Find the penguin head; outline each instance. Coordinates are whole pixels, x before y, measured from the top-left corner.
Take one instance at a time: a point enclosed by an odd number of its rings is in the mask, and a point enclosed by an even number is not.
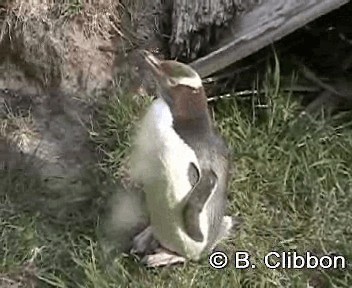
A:
[[[203,87],[201,78],[195,70],[188,65],[183,63],[171,60],[165,60],[163,61],[158,59],[151,53],[145,50],[141,52],[146,64],[146,68],[149,69],[158,86],[158,97],[161,97],[169,106],[175,117],[186,118],[198,117],[201,115],[206,116],[208,112],[207,100],[205,92]]]

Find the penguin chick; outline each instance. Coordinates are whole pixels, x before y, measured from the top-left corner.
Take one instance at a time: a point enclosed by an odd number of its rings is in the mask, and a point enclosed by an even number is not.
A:
[[[142,261],[149,266],[159,266],[174,263],[183,262],[187,259],[198,261],[203,254],[211,251],[219,241],[228,236],[233,225],[232,218],[224,215],[226,206],[229,163],[229,152],[226,144],[214,127],[208,109],[207,100],[200,76],[188,65],[174,61],[161,61],[147,51],[142,51],[146,66],[156,81],[158,87],[157,99],[152,103],[142,121],[137,133],[131,158],[131,173],[134,180],[142,184],[145,192],[147,209],[150,217],[150,226],[140,234],[135,237],[132,250],[140,253],[148,249],[148,243],[152,243],[152,236],[158,241],[161,247],[153,254],[145,256]]]

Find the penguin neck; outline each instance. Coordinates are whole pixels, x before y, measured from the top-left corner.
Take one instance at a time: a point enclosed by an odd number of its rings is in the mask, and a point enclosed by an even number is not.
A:
[[[210,121],[208,113],[204,113],[202,114],[195,115],[192,117],[177,117],[177,115],[172,115],[174,116],[173,121],[173,126],[176,132],[181,135],[187,135],[198,136],[210,133],[211,128]]]
[[[208,110],[204,110],[200,111],[196,109],[192,109],[192,107],[188,107],[189,111],[191,111],[194,113],[182,113],[178,114],[171,110],[171,113],[173,118],[172,125],[175,131],[188,145],[193,146],[192,144],[194,141],[198,141],[207,137],[212,132],[211,125],[210,116]]]
[[[203,86],[196,90],[184,85],[180,85],[175,89],[170,89],[167,94],[163,95],[164,100],[169,107],[173,120],[173,128],[180,134],[199,135],[203,135],[211,131],[211,122],[207,102]]]

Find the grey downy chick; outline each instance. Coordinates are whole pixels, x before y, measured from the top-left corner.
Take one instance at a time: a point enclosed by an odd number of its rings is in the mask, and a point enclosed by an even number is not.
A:
[[[137,133],[131,158],[131,173],[134,180],[142,184],[145,194],[147,207],[150,219],[150,225],[141,233],[135,237],[132,251],[142,253],[155,249],[154,254],[147,255],[141,260],[148,266],[159,266],[182,262],[188,259],[196,261],[200,259],[204,253],[211,251],[219,241],[227,237],[234,223],[232,217],[224,215],[226,207],[229,164],[229,152],[226,144],[214,127],[208,109],[207,100],[201,79],[197,73],[188,65],[174,61],[161,61],[147,51],[142,51],[146,67],[156,80],[158,88],[157,98],[151,105],[141,122]],[[161,245],[156,249],[156,242]]]

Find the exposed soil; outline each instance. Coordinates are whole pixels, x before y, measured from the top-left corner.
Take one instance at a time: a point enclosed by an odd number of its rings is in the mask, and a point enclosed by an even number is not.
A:
[[[0,41],[0,94],[1,128],[2,155],[10,155],[8,148],[19,157],[1,157],[2,167],[9,167],[15,165],[13,159],[32,159],[39,173],[51,189],[62,187],[70,183],[76,183],[82,173],[90,164],[96,155],[89,145],[88,134],[92,114],[102,95],[116,84],[115,78],[133,71],[133,66],[127,64],[126,52],[138,43],[149,47],[155,43],[152,29],[146,29],[146,22],[151,21],[144,1],[134,1],[135,3],[112,1],[106,1],[93,6],[80,6],[76,4],[62,4],[48,5],[24,4],[20,1],[14,1],[0,8],[0,24],[1,28]],[[141,83],[135,83],[136,90]],[[129,15],[131,9],[135,12]],[[74,189],[79,188],[74,184]]]

